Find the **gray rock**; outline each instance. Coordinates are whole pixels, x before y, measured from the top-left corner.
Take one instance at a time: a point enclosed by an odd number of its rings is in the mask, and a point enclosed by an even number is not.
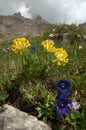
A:
[[[86,35],[83,35],[83,39],[86,40]]]
[[[51,25],[40,17],[36,17],[35,19],[28,19],[21,16],[20,13],[17,13],[11,16],[7,15],[9,16],[0,16],[0,34],[3,35],[3,38],[0,38],[0,43],[4,42],[3,41],[7,40],[11,41],[10,40],[16,37],[20,37],[29,35],[31,36],[35,36],[42,33],[43,32],[45,31],[43,30],[47,30],[45,29]]]
[[[69,43],[69,33],[64,33],[63,36],[63,43]]]
[[[51,129],[48,125],[43,122],[38,120],[36,117],[29,115],[28,114],[17,109],[11,106],[6,104],[5,106],[4,104],[4,112],[3,110],[0,114],[0,130],[51,130]]]

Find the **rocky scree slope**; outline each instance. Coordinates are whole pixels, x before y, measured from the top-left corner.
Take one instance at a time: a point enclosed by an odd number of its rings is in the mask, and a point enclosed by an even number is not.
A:
[[[33,36],[40,34],[51,24],[48,23],[39,16],[34,19],[33,20],[22,17],[20,13],[17,13],[12,16],[0,16],[0,43],[4,41],[5,40],[9,40],[15,37],[26,36],[28,35]]]

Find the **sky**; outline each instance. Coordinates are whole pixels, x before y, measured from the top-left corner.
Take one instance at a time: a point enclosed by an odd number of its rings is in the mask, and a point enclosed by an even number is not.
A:
[[[0,15],[13,15],[15,13],[20,12],[22,16],[26,17],[27,18],[34,18],[38,15],[39,15],[44,19],[50,23],[54,24],[58,24],[62,23],[73,24],[71,23],[77,24],[81,23],[86,22],[86,0],[0,0]]]

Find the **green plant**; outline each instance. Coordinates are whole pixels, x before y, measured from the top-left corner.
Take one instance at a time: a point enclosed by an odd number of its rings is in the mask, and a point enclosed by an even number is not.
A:
[[[20,109],[36,116],[40,119],[45,121],[47,122],[47,124],[49,120],[52,125],[53,130],[59,129],[60,130],[71,130],[75,127],[79,130],[86,130],[85,119],[86,121],[86,102],[85,104],[86,93],[86,44],[84,44],[85,40],[83,38],[83,33],[85,36],[85,33],[81,28],[74,25],[51,25],[45,32],[38,36],[32,37],[27,35],[27,39],[29,39],[31,44],[30,48],[28,48],[28,53],[21,55],[17,55],[11,52],[10,42],[6,41],[1,44],[0,45],[0,99],[1,103],[9,103],[16,106],[16,107]],[[65,78],[71,81],[72,85],[72,91],[70,97],[79,101],[81,105],[81,108],[79,112],[75,112],[71,115],[63,119],[59,117],[56,117],[56,114],[54,106],[56,96],[60,95],[56,92],[56,87],[55,85],[58,80],[63,79],[61,78]],[[51,62],[53,61],[55,57],[54,57],[53,53],[48,52],[42,47],[40,43],[44,40],[46,40],[46,39],[53,39],[56,48],[63,48],[67,51],[69,60],[68,64],[64,66],[59,66],[56,64]],[[64,33],[68,33],[68,43],[63,43],[63,37]],[[50,36],[50,34],[54,34],[52,38]],[[69,43],[73,40],[73,44]],[[60,40],[58,36],[62,37],[61,38]],[[34,49],[34,45],[35,47],[37,49]]]
[[[81,118],[81,113],[78,111],[76,110],[74,111],[69,115],[66,116],[66,120],[68,124],[72,126],[74,129],[75,130],[79,129],[78,128],[79,123],[80,125],[80,121],[79,121]]]

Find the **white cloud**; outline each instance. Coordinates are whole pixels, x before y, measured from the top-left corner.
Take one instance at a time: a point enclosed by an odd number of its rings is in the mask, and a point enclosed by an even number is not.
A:
[[[23,16],[31,18],[32,16],[34,17],[38,15],[41,15],[43,18],[51,23],[65,23],[63,22],[71,24],[72,23],[77,23],[86,22],[86,1],[84,0],[14,0],[16,1],[12,0],[7,0],[9,1],[4,0],[0,0],[0,14],[9,15],[7,14],[12,14],[16,12],[19,12],[20,11]],[[26,6],[30,6],[30,13],[29,11],[29,7]]]

